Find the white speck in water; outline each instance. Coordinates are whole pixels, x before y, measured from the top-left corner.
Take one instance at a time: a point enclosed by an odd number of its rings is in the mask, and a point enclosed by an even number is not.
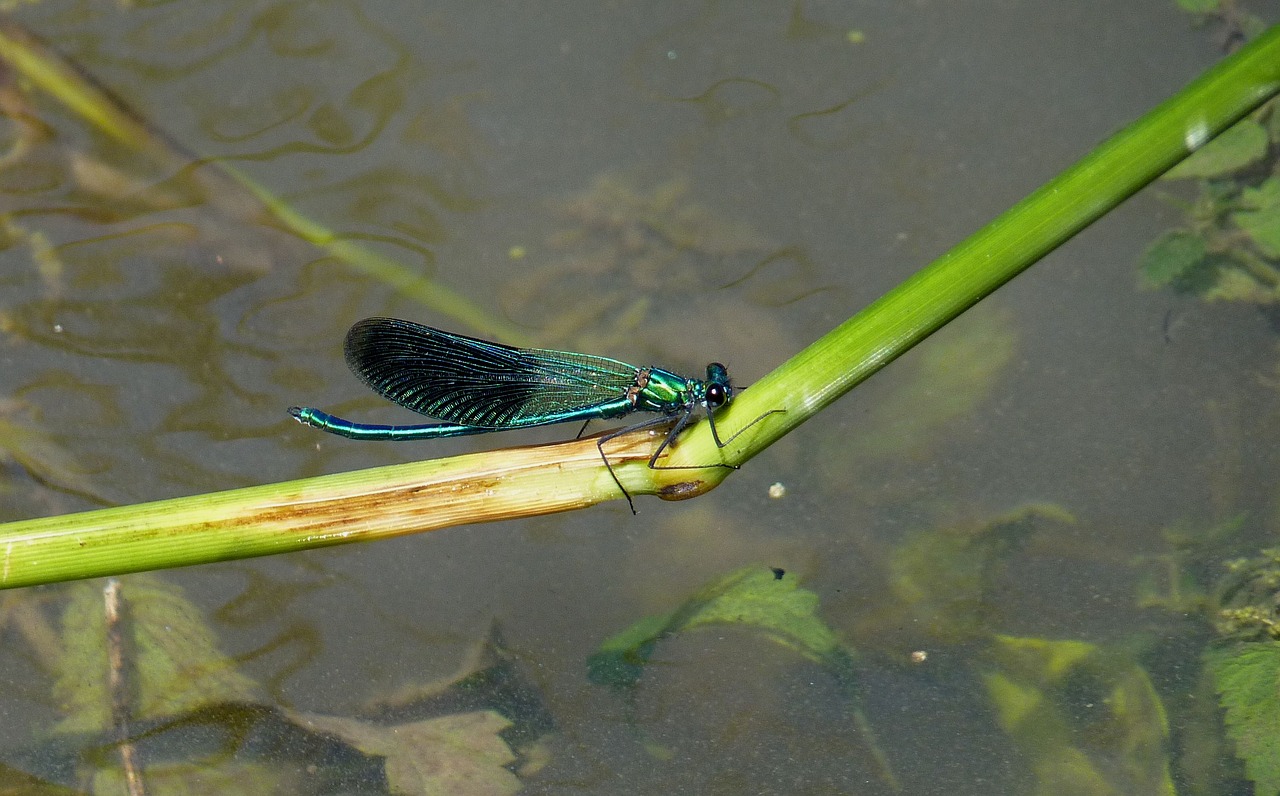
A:
[[[666,57],[670,60],[674,60],[677,58],[677,54],[675,50],[671,50],[666,53]]]
[[[63,333],[64,327],[60,324],[53,324],[52,330],[55,334],[59,334]]]
[[[786,496],[787,491],[785,485],[780,482],[776,482],[768,487],[768,497],[772,499],[780,499]]]

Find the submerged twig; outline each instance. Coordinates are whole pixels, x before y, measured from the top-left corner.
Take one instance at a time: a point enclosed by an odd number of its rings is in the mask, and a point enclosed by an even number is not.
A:
[[[117,578],[110,578],[103,590],[112,725],[115,742],[120,755],[123,773],[129,796],[144,796],[145,790],[136,758],[136,749],[130,736],[130,697],[125,658],[125,648],[121,602],[120,583]]]

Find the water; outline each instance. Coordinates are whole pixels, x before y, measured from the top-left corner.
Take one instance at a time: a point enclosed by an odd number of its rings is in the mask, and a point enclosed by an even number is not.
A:
[[[378,423],[411,418],[373,399],[343,366],[340,344],[347,326],[364,316],[390,314],[476,334],[270,223],[245,191],[197,161],[225,161],[324,226],[460,293],[534,342],[694,372],[718,359],[746,385],[955,243],[1218,60],[1216,43],[1163,0],[1124,4],[801,4],[171,3],[134,8],[57,1],[20,9],[16,17],[128,103],[184,155],[156,164],[90,131],[68,111],[37,95],[33,110],[50,130],[4,178],[3,207],[21,212],[0,256],[0,417],[28,430],[19,463],[5,463],[0,519],[9,520],[232,488],[560,436],[560,430],[404,445],[343,442],[295,425],[283,412],[291,403],[334,408]],[[1164,528],[1204,529],[1246,512],[1245,551],[1275,535],[1275,340],[1260,314],[1138,289],[1135,264],[1149,241],[1180,218],[1156,188],[1140,195],[695,502],[638,501],[639,519],[620,502],[575,514],[438,532],[421,537],[164,573],[204,608],[223,648],[266,686],[268,703],[339,716],[402,686],[448,676],[495,622],[558,731],[547,737],[548,764],[526,780],[530,793],[886,793],[871,746],[879,744],[906,793],[1030,792],[1036,754],[1003,730],[983,685],[989,633],[1094,643],[1139,654],[1161,644],[1190,668],[1206,631],[1194,615],[1137,608],[1137,582],[1160,567],[1137,560],[1169,553]],[[745,565],[784,567],[820,598],[820,615],[861,657],[862,708],[877,743],[857,724],[830,673],[741,629],[688,633],[662,645],[631,701],[587,681],[585,661],[603,640],[644,616],[671,611],[705,584]],[[1032,501],[1059,504],[1075,522],[1046,521],[1019,547],[969,630],[941,622],[955,606],[909,603],[894,565],[918,533],[976,527]],[[56,713],[41,667],[11,650],[0,669],[12,691],[4,746],[22,748]],[[1175,712],[1174,773],[1184,783],[1202,775],[1185,758],[1190,721]],[[1191,687],[1182,673],[1148,665],[1171,710]]]

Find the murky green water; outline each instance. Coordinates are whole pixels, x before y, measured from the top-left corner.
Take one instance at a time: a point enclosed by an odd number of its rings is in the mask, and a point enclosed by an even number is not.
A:
[[[0,412],[12,458],[0,458],[0,521],[235,488],[568,435],[562,429],[416,444],[352,443],[293,424],[283,410],[300,402],[378,423],[410,419],[368,393],[343,365],[340,340],[350,323],[370,315],[396,315],[472,334],[512,327],[538,345],[578,349],[695,373],[719,359],[746,385],[1016,201],[1221,57],[1212,28],[1196,29],[1170,3],[768,4],[170,2],[123,6],[51,1],[18,8],[14,16],[130,107],[173,148],[157,159],[110,140],[44,94],[6,87],[23,112],[7,123],[0,190]],[[1243,514],[1234,543],[1242,556],[1276,542],[1276,367],[1275,333],[1257,311],[1141,290],[1134,266],[1150,241],[1179,218],[1166,186],[1146,191],[697,501],[608,505],[569,515],[445,531],[401,540],[163,573],[201,608],[222,649],[262,686],[261,702],[311,713],[351,716],[398,690],[450,676],[496,625],[525,693],[539,704],[520,767],[528,793],[886,793],[980,794],[1054,792],[1074,774],[1046,768],[1045,757],[1082,747],[1114,783],[1174,782],[1226,793],[1240,774],[1212,744],[1216,718],[1191,704],[1208,624],[1170,584],[1194,565],[1167,540],[1168,528],[1193,537]],[[745,566],[782,568],[818,597],[816,613],[855,654],[856,695],[830,669],[742,628],[699,628],[662,642],[627,694],[588,681],[587,659],[604,640],[646,616],[671,612],[707,584]],[[493,321],[487,330],[423,304],[280,226],[225,165],[342,237],[468,298]],[[13,620],[1,659],[5,749],[26,749],[59,715],[47,661]],[[1114,738],[1161,722],[1129,712],[1100,732],[1093,711],[1123,679],[1147,676],[1169,715],[1169,737],[1137,751]],[[1064,729],[1047,742],[1012,724],[997,679],[1051,693]],[[1098,645],[1087,675],[1064,684],[1026,661],[1067,654],[1059,643]],[[1014,533],[993,522],[1030,503],[1043,510]],[[45,618],[56,620],[61,592],[48,590]]]

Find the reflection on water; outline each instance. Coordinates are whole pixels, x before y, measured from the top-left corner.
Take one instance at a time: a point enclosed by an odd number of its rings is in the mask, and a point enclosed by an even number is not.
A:
[[[132,113],[94,120],[9,70],[1,73],[0,242],[0,520],[205,492],[504,444],[493,438],[391,446],[318,437],[288,420],[283,408],[302,401],[380,423],[405,416],[369,397],[341,362],[342,333],[357,318],[382,314],[691,371],[721,359],[746,383],[870,301],[1218,57],[1167,3],[1017,6],[952,12],[807,4],[666,6],[243,2],[112,5],[46,0],[13,13]],[[1170,792],[1172,778],[1206,793],[1229,792],[1243,777],[1218,716],[1190,703],[1218,605],[1240,613],[1231,633],[1268,627],[1257,589],[1275,533],[1275,389],[1274,338],[1254,317],[1180,303],[1178,335],[1161,334],[1171,297],[1134,290],[1133,263],[1168,221],[1160,204],[1141,197],[1045,263],[697,501],[586,512],[336,550],[123,579],[136,679],[177,672],[184,699],[217,682],[206,666],[255,684],[135,717],[164,744],[139,748],[147,771],[182,760],[177,777],[226,775],[307,792],[408,792],[427,763],[482,778],[491,792],[886,793]],[[70,715],[68,678],[93,681],[107,645],[98,584],[5,594],[0,612],[13,639],[0,662],[11,696],[0,748],[17,751]],[[118,781],[109,694],[85,702],[102,714],[59,748],[1,758],[22,771],[72,784],[72,765],[107,759],[99,784]],[[835,673],[759,618],[801,623],[823,626],[852,662]],[[591,681],[587,663],[605,642],[629,634],[634,680],[622,690]],[[762,589],[703,626],[713,586],[746,566]],[[1228,557],[1249,562],[1249,602],[1214,592]],[[808,603],[769,602],[770,566]],[[1232,657],[1216,664],[1220,680],[1248,666]]]
[[[688,298],[744,283],[747,295],[765,307],[783,290],[795,291],[814,276],[810,273],[777,275],[786,265],[770,254],[770,244],[750,226],[724,219],[690,198],[687,180],[671,179],[650,188],[637,185],[638,178],[604,174],[588,189],[552,205],[557,224],[533,254],[522,256],[520,278],[507,286],[501,295],[504,312],[546,332],[557,345],[594,351],[620,350],[648,330],[676,332],[666,343],[677,347],[683,337],[708,325],[689,313]],[[584,293],[593,297],[591,302],[580,301]]]

